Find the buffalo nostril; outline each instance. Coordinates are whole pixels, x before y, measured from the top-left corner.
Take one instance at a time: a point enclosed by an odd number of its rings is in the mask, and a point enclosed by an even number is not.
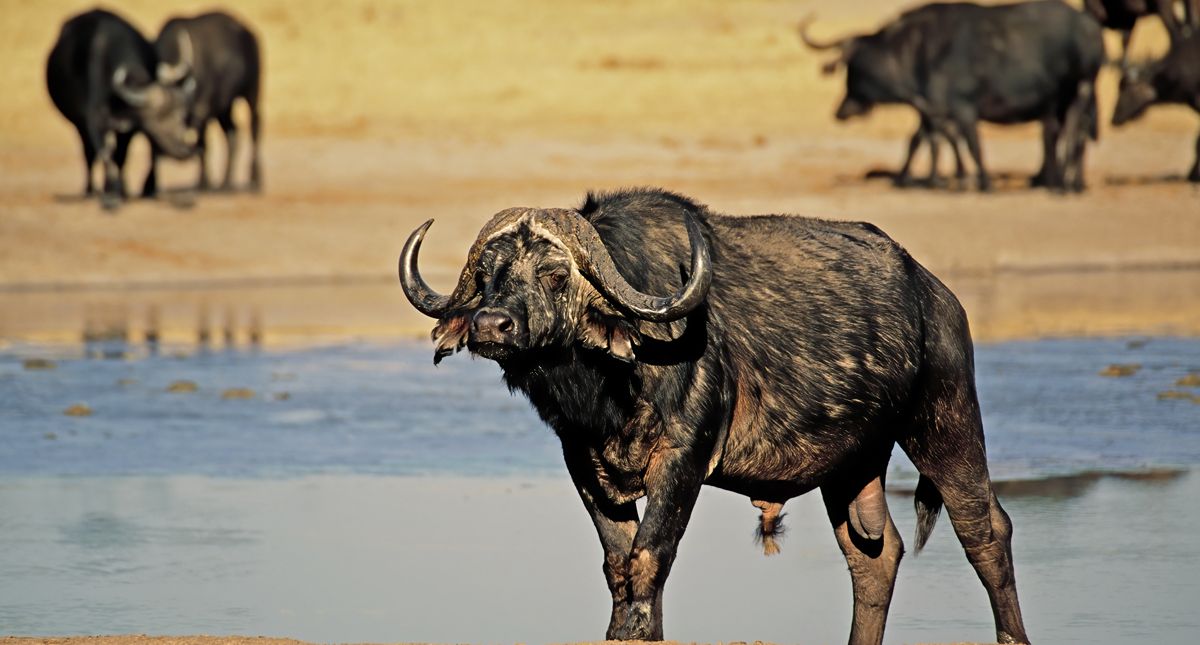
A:
[[[492,310],[484,310],[475,315],[472,320],[473,332],[482,337],[508,336],[515,332],[516,326],[514,319],[506,313]]]

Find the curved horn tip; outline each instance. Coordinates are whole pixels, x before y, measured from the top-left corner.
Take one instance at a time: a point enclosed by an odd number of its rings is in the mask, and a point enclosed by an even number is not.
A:
[[[417,267],[417,258],[424,235],[435,220],[429,219],[410,234],[401,252],[398,263],[398,275],[403,291],[412,305],[425,315],[436,318],[441,316],[450,303],[450,297],[439,294],[428,285],[421,276]]]
[[[688,234],[691,253],[691,273],[687,282],[672,296],[654,299],[654,305],[648,308],[634,310],[639,316],[654,322],[668,322],[680,319],[698,307],[705,299],[711,285],[712,273],[710,251],[699,222],[690,210],[684,209],[684,221]]]

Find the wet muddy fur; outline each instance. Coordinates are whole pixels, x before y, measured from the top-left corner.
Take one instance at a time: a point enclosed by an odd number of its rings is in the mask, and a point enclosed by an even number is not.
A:
[[[526,254],[551,253],[539,239],[538,210],[484,243],[498,252],[473,253],[463,274],[478,285],[463,302],[448,302],[435,331],[441,356],[471,343],[472,315],[502,307],[523,332],[512,349],[495,355],[510,389],[524,393],[561,440],[568,470],[596,527],[605,552],[603,571],[614,601],[607,639],[662,639],[662,591],[702,484],[745,494],[761,511],[759,530],[765,553],[777,551],[784,502],[818,487],[852,577],[855,604],[850,643],[880,643],[903,546],[886,504],[884,475],[894,444],[899,444],[919,469],[917,549],[924,544],[943,505],[966,553],[990,597],[1000,642],[1027,642],[1017,599],[1010,543],[1012,527],[991,489],[973,373],[973,350],[965,316],[954,295],[891,239],[873,225],[784,216],[727,217],[680,196],[652,188],[590,196],[571,216],[581,215],[598,233],[622,276],[642,294],[675,294],[687,280],[692,255],[684,220],[695,217],[711,254],[711,285],[703,302],[677,321],[650,323],[600,297],[603,286],[573,271],[568,285],[550,293]],[[648,499],[641,518],[633,502],[644,495]]]

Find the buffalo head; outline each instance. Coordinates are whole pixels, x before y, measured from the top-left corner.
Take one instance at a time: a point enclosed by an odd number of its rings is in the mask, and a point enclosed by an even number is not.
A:
[[[127,116],[132,118],[166,154],[178,159],[188,158],[194,153],[199,133],[188,125],[188,115],[195,88],[195,80],[188,76],[178,82],[166,83],[159,80],[152,80],[140,84],[133,82],[128,68],[121,66],[116,69],[112,78],[112,85],[115,93],[128,108]]]
[[[1149,65],[1141,64],[1130,64],[1122,67],[1122,73],[1119,86],[1119,95],[1112,119],[1112,125],[1118,126],[1140,117],[1150,105],[1156,102],[1158,98],[1157,92],[1152,82],[1152,71]]]
[[[912,74],[902,62],[911,47],[913,31],[902,20],[874,34],[850,35],[833,41],[821,42],[814,40],[807,32],[814,19],[810,14],[798,26],[799,36],[806,46],[816,51],[836,50],[837,56],[822,65],[822,72],[828,76],[844,66],[847,70],[846,93],[835,114],[838,121],[868,114],[877,104],[894,103],[912,103],[920,109],[924,104],[916,94]]]
[[[499,212],[482,230],[470,250],[454,291],[449,295],[438,294],[421,278],[417,265],[419,249],[432,219],[414,231],[405,243],[399,262],[399,277],[407,298],[420,312],[439,320],[432,333],[436,362],[466,346],[474,354],[502,362],[528,351],[576,345],[607,350],[612,356],[629,362],[639,338],[636,321],[667,322],[681,319],[705,300],[712,275],[709,248],[693,215],[683,211],[692,254],[690,276],[675,294],[663,298],[639,292],[621,275],[594,226],[575,210],[515,208]]]

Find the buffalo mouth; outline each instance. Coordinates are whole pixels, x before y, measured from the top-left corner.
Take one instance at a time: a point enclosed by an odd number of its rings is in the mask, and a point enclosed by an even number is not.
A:
[[[468,350],[474,355],[482,357],[487,359],[500,361],[510,358],[521,350],[517,345],[490,341],[478,342],[472,341],[468,343]]]

